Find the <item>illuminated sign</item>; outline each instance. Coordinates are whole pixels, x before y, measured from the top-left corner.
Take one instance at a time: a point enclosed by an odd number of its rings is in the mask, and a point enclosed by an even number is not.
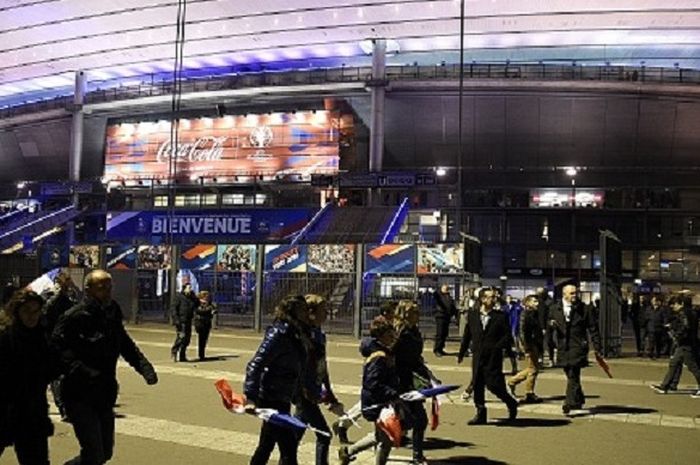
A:
[[[604,200],[604,192],[599,190],[564,188],[566,189],[539,189],[530,191],[530,207],[537,208],[559,208],[572,206],[572,200],[575,200],[576,207],[592,207],[594,208],[601,207]]]
[[[180,120],[176,147],[171,140],[171,125],[169,121],[114,124],[107,127],[104,180],[111,181],[177,178],[183,181],[194,181],[201,177],[216,177],[222,181],[228,176],[270,176],[292,174],[307,176],[314,174],[332,175],[338,173],[340,129],[352,126],[352,117],[340,117],[337,113],[321,110],[310,112],[256,114]]]

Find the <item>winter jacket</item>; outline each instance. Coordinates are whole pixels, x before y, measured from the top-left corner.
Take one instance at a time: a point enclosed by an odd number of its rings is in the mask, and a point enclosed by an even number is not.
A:
[[[596,352],[602,352],[601,341],[596,318],[591,308],[578,301],[572,305],[569,323],[566,320],[562,302],[559,302],[551,308],[550,321],[557,337],[557,365],[561,367],[584,367],[588,365],[588,353],[589,349],[588,340],[588,334]]]
[[[520,334],[520,340],[524,351],[529,352],[541,348],[543,343],[543,336],[542,329],[540,325],[538,310],[524,310],[521,315]]]
[[[195,311],[199,305],[199,301],[194,293],[187,295],[182,293],[176,294],[175,302],[172,314],[173,320],[173,324],[176,326],[187,325],[191,325]]]
[[[214,316],[217,312],[217,306],[212,303],[208,303],[203,305],[201,304],[197,306],[194,315],[194,325],[196,330],[199,331],[203,330],[210,329],[212,325],[212,321]]]
[[[362,416],[369,421],[375,421],[378,417],[382,407],[398,399],[399,391],[399,379],[396,370],[394,354],[374,338],[368,348],[369,354],[365,361],[363,369],[363,374],[361,396]]]
[[[289,322],[277,320],[266,331],[263,340],[255,354],[246,367],[246,376],[244,384],[244,393],[248,400],[257,404],[262,403],[291,403],[299,388],[299,384],[307,355],[299,329]]]
[[[13,443],[17,435],[40,435],[49,436],[53,434],[53,426],[49,418],[49,411],[46,392],[49,382],[56,377],[56,360],[51,358],[43,327],[26,328],[19,321],[12,325],[5,328],[0,334],[0,448]]]
[[[318,403],[327,402],[332,403],[337,401],[333,393],[329,378],[329,373],[327,364],[326,341],[326,335],[320,328],[311,327],[308,334],[309,346],[303,372],[303,381],[301,384],[302,391],[300,394],[307,400],[313,403]]]
[[[399,387],[401,392],[406,392],[414,389],[414,373],[422,378],[429,380],[432,378],[432,374],[426,365],[422,356],[423,348],[423,339],[421,334],[417,327],[410,328],[405,327],[398,336],[397,341],[392,350],[394,354],[397,374],[399,381]]]
[[[87,297],[84,301],[70,309],[59,319],[51,339],[51,346],[60,356],[61,371],[64,375],[62,390],[65,401],[80,400],[96,406],[110,407],[115,404],[118,390],[116,375],[117,360],[121,356],[139,373],[145,377],[155,373],[153,367],[136,345],[124,328],[121,309],[115,300],[105,306]]]
[[[457,309],[453,297],[448,293],[443,293],[438,291],[434,293],[435,299],[435,304],[434,317],[440,319],[450,319],[458,314]]]
[[[667,313],[663,307],[659,307],[655,309],[650,305],[646,310],[644,316],[644,325],[646,330],[648,334],[659,333],[664,331],[664,325],[667,321],[668,317]]]
[[[45,318],[46,329],[49,337],[50,337],[59,318],[67,311],[75,305],[75,302],[68,296],[66,292],[58,292],[51,297],[46,303],[43,310]]]

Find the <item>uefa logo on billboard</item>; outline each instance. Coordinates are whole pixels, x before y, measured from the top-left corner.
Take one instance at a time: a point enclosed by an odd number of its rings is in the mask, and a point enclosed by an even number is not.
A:
[[[256,148],[261,149],[268,147],[271,143],[273,139],[273,132],[269,126],[256,126],[251,132],[249,138],[251,145]]]
[[[269,126],[257,126],[250,132],[249,139],[251,146],[257,148],[256,152],[247,157],[255,162],[260,162],[268,160],[272,155],[265,152],[265,148],[271,145],[273,138],[273,132]]]

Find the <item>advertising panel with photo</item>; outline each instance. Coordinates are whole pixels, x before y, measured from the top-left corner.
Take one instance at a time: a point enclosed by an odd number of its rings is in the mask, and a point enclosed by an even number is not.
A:
[[[145,269],[156,270],[163,269],[170,269],[171,265],[171,248],[167,245],[146,245],[138,247],[138,269]]]
[[[355,245],[321,244],[319,245],[309,245],[307,263],[310,272],[335,273],[352,273],[355,269],[354,265],[355,257]]]
[[[136,267],[137,250],[136,246],[119,244],[121,245],[113,245],[105,247],[105,251],[106,265],[107,269],[135,269]]]
[[[307,245],[267,245],[265,248],[265,271],[286,272],[307,272]]]
[[[47,244],[49,245],[41,248],[41,267],[42,271],[47,271],[56,268],[69,266],[69,257],[70,253],[68,245]]]
[[[385,244],[383,245],[368,245],[366,249],[365,268],[365,272],[372,274],[387,273],[414,273],[415,269],[415,246],[408,244]]]
[[[179,126],[179,142],[177,148],[172,147],[169,121],[114,124],[107,127],[104,177],[108,182],[135,179],[169,179],[169,160],[175,157],[177,165],[176,177],[183,182],[197,182],[200,176],[221,178],[237,176],[245,176],[298,174],[309,177],[313,174],[337,174],[339,159],[339,137],[341,125],[352,125],[352,118],[341,118],[334,112],[320,110],[281,113],[230,115],[214,118],[182,119]]]
[[[198,244],[194,245],[183,246],[180,259],[180,269],[197,270],[203,270],[214,269],[216,262],[216,253],[217,247],[213,244]]]
[[[429,274],[433,273],[440,274],[458,273],[463,272],[464,268],[463,261],[464,255],[463,244],[435,244],[429,245],[418,245],[417,252],[418,261],[417,266],[417,272],[420,274]]]
[[[237,245],[219,245],[217,251],[217,270],[222,271],[247,272],[255,272],[256,260],[256,245]]]
[[[99,268],[99,246],[95,245],[76,245],[70,247],[69,260],[69,266],[75,268]]]

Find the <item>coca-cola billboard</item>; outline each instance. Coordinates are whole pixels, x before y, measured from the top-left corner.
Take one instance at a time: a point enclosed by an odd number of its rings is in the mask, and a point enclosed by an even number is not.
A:
[[[107,129],[104,178],[108,181],[135,180],[166,180],[172,177],[180,180],[195,182],[202,178],[225,178],[231,176],[269,176],[293,174],[308,176],[315,174],[334,174],[338,173],[339,151],[338,139],[341,128],[352,123],[352,118],[341,118],[337,113],[325,111],[278,113],[181,120],[178,129],[178,144],[173,144],[170,121],[147,122],[109,125]]]

